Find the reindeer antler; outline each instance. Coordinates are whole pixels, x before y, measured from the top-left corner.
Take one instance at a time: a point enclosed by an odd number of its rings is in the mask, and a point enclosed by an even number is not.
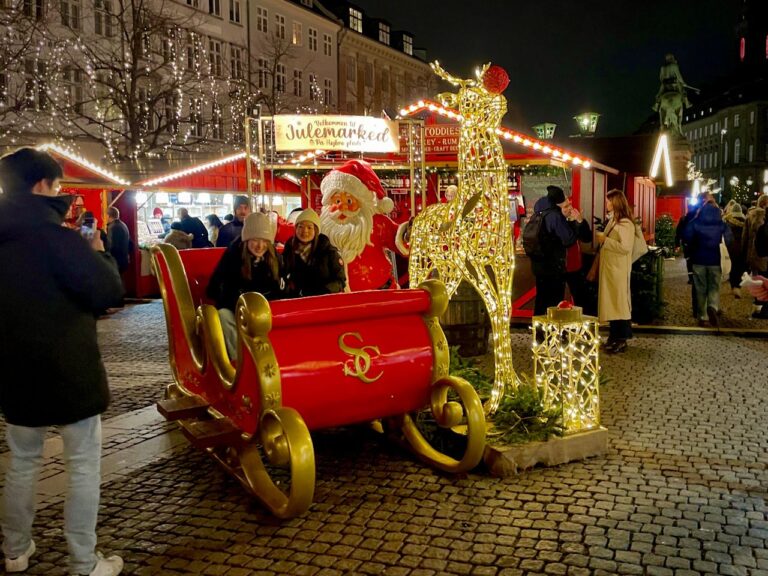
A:
[[[482,82],[482,78],[486,72],[491,66],[491,62],[488,62],[480,69],[476,71],[477,80],[478,82]]]
[[[441,78],[449,82],[455,86],[459,86],[463,87],[467,81],[456,77],[452,75],[445,71],[437,60],[430,64],[430,66],[436,75]]]

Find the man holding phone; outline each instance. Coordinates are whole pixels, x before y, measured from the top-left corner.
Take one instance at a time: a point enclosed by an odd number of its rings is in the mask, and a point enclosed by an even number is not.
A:
[[[59,195],[59,181],[64,172],[51,155],[32,148],[23,148],[0,158],[0,310],[0,363],[4,371],[0,384],[0,407],[6,419],[6,437],[10,451],[3,494],[2,531],[6,573],[25,572],[36,549],[32,534],[36,487],[48,428],[56,425],[63,441],[63,456],[69,481],[64,510],[64,534],[68,544],[70,574],[97,576],[114,576],[122,572],[123,560],[117,556],[104,557],[96,551],[96,525],[99,502],[101,439],[101,415],[109,403],[109,390],[97,343],[96,314],[120,301],[123,289],[113,257],[105,252],[101,234],[85,233],[91,238],[84,240],[78,232],[61,226],[73,197]]]

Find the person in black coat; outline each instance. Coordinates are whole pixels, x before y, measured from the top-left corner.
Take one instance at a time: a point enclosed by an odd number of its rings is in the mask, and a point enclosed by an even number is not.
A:
[[[342,292],[346,284],[343,261],[338,251],[331,243],[327,236],[319,232],[320,218],[313,209],[306,209],[299,214],[295,222],[295,235],[287,241],[283,254],[283,275],[285,279],[286,293],[289,297],[311,296]]]
[[[108,224],[107,225],[107,234],[109,250],[117,263],[118,269],[121,273],[127,269],[130,263],[131,243],[129,231],[127,226],[120,218],[120,213],[118,208],[114,207],[110,207],[107,211]]]
[[[204,248],[213,246],[208,239],[208,230],[199,218],[190,216],[186,208],[181,208],[179,211],[180,222],[182,231],[193,236],[192,241],[192,248]]]
[[[248,216],[245,221],[240,238],[231,243],[223,255],[211,277],[207,289],[207,294],[215,303],[221,322],[228,353],[231,358],[237,357],[237,333],[234,314],[237,302],[241,294],[248,292],[259,292],[268,300],[274,300],[283,297],[281,278],[281,260],[274,247],[275,227],[265,213],[255,213]]]
[[[548,307],[556,306],[564,299],[566,279],[566,249],[578,241],[580,227],[586,226],[581,215],[572,205],[562,189],[556,186],[547,186],[547,196],[538,199],[533,209],[537,213],[544,212],[542,227],[539,239],[543,254],[542,258],[531,258],[531,267],[536,280],[536,295],[534,307],[534,315],[545,315]]]
[[[246,218],[251,212],[251,208],[249,200],[247,196],[236,196],[234,202],[234,214],[233,219],[222,227],[219,231],[216,243],[216,247],[228,247],[234,241],[240,238],[244,222]]]
[[[77,231],[61,226],[73,196],[58,196],[62,169],[49,154],[32,148],[22,148],[0,159],[0,269],[0,365],[4,366],[0,386],[0,407],[7,423],[6,434],[11,452],[4,485],[3,530],[6,572],[25,571],[35,550],[32,532],[36,486],[48,426],[57,425],[63,441],[65,465],[69,478],[64,531],[69,549],[70,573],[87,574],[98,568],[100,574],[119,574],[124,562],[118,557],[97,557],[95,550],[100,477],[101,419],[110,399],[106,375],[97,343],[96,314],[121,300],[123,288],[114,258],[105,251],[100,234],[91,234],[88,241]]]

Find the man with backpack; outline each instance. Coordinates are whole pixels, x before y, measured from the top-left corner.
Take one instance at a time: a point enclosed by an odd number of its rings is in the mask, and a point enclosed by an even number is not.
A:
[[[534,206],[534,213],[529,220],[523,233],[524,248],[531,261],[532,271],[536,279],[536,292],[534,315],[545,315],[548,307],[556,306],[564,299],[566,279],[566,249],[575,244],[579,237],[589,233],[589,226],[578,211],[574,208],[562,189],[556,186],[548,186],[546,196],[539,199]]]

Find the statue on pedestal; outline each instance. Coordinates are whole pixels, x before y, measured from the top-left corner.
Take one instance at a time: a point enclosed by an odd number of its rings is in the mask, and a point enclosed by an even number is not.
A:
[[[686,88],[698,91],[686,84],[682,77],[675,57],[671,54],[667,54],[659,74],[660,86],[656,96],[656,101],[653,109],[659,112],[659,121],[661,126],[678,134],[682,134],[682,117],[684,108],[690,108],[691,104],[686,93]]]

